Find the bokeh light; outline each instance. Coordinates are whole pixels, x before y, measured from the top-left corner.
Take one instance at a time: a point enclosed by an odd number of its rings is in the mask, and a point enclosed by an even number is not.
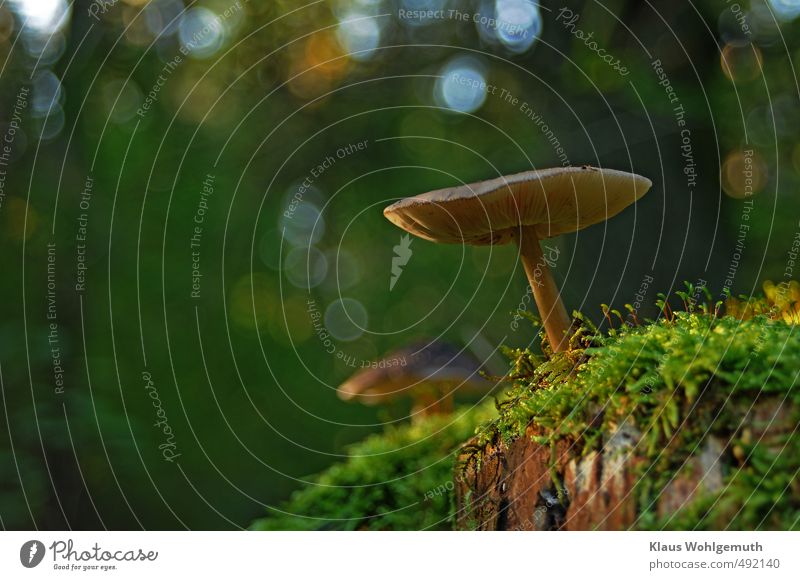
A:
[[[33,135],[44,141],[50,140],[57,136],[63,128],[65,123],[65,116],[62,108],[63,96],[63,90],[61,82],[52,71],[45,69],[35,74],[32,83],[31,112],[34,129]]]
[[[23,29],[29,29],[30,32],[46,36],[54,34],[64,26],[70,15],[71,8],[65,0],[12,0],[12,5],[23,21]]]
[[[774,146],[777,129],[776,124],[775,111],[770,106],[757,106],[747,113],[746,120],[747,133],[749,141],[758,146],[765,147]]]
[[[53,139],[59,135],[63,129],[65,124],[65,117],[64,112],[60,106],[56,106],[47,114],[40,117],[33,117],[34,134],[37,138],[43,141],[48,141]]]
[[[755,150],[746,150],[742,151],[734,151],[728,154],[723,164],[722,173],[722,186],[725,193],[732,198],[739,199],[747,198],[760,192],[765,186],[769,177],[768,166],[760,155]]]
[[[36,74],[33,79],[32,86],[33,92],[31,107],[34,116],[40,116],[45,115],[50,111],[59,107],[62,99],[62,87],[60,82],[54,73],[48,70],[44,70]]]
[[[285,240],[296,246],[307,246],[315,244],[320,240],[325,231],[325,221],[318,207],[310,201],[303,201],[296,206],[293,211],[287,211],[281,214],[279,222],[279,229],[283,231]]]
[[[13,16],[9,10],[7,10],[5,6],[0,5],[0,43],[6,42],[11,36],[14,30],[14,25],[15,27]]]
[[[728,79],[734,82],[746,82],[751,81],[761,76],[763,59],[761,51],[757,46],[750,44],[742,46],[735,44],[728,44],[722,49],[720,60],[722,71]]]
[[[772,45],[780,41],[781,36],[781,32],[780,28],[781,20],[776,18],[774,13],[767,3],[762,3],[752,4],[747,14],[747,20],[752,32],[752,41],[763,47]]]
[[[272,317],[269,322],[270,334],[274,339],[287,346],[294,346],[310,338],[313,334],[313,325],[309,323],[309,318],[307,310],[306,297],[301,295],[294,295],[284,299],[281,304],[281,312]]]
[[[447,63],[440,72],[440,77],[435,84],[434,97],[437,104],[455,111],[465,113],[470,113],[479,109],[486,99],[486,82],[481,62],[471,57],[456,57]]]
[[[496,35],[498,39],[506,48],[515,53],[521,53],[526,51],[530,48],[540,35],[542,30],[542,19],[538,6],[529,0],[496,0],[495,8],[496,28]]]
[[[333,302],[326,308],[324,316],[325,327],[332,336],[338,340],[347,342],[355,340],[363,334],[368,322],[368,315],[366,310],[362,303],[355,299],[351,298],[342,298]]]
[[[768,0],[769,4],[777,18],[781,20],[788,21],[792,20],[800,16],[800,0]]]
[[[121,79],[114,79],[103,85],[102,92],[102,101],[105,109],[113,122],[120,124],[125,123],[133,119],[142,100],[142,96],[141,91],[136,83],[130,79],[126,81]]]
[[[16,197],[8,197],[3,204],[4,222],[3,231],[5,235],[15,241],[19,242],[25,239],[30,239],[37,231],[40,221],[40,216],[34,207],[28,205],[23,198]]]
[[[14,0],[11,5],[21,21],[21,29],[22,43],[26,52],[37,60],[38,66],[47,66],[55,62],[64,52],[66,45],[63,30],[70,19],[71,7],[65,0]]]
[[[344,53],[335,33],[328,30],[324,30],[313,33],[298,49],[293,47],[289,71],[289,88],[296,96],[306,99],[316,97],[328,90],[343,77],[349,67],[349,58],[343,58]]]
[[[64,34],[59,32],[49,36],[35,34],[31,35],[23,35],[23,44],[27,52],[35,57],[40,67],[53,65],[63,54],[66,47],[66,40]]]
[[[147,30],[151,33],[152,37],[164,38],[173,34],[177,31],[182,19],[181,16],[184,10],[183,3],[178,0],[155,0],[145,5],[143,15]],[[138,10],[132,10],[128,13],[136,20],[141,20],[141,18],[137,18]]]
[[[229,316],[236,325],[248,329],[260,328],[265,325],[271,317],[275,316],[276,310],[275,305],[280,303],[276,298],[278,294],[273,277],[265,273],[257,272],[252,274],[252,276],[246,275],[238,279],[231,289],[229,296]]]
[[[309,289],[318,286],[326,277],[328,270],[328,261],[326,257],[320,250],[312,246],[305,248],[294,248],[290,250],[284,262],[284,271],[287,278],[293,286],[303,289]]]
[[[447,0],[399,0],[398,11],[403,10],[404,12],[433,13],[444,10],[447,5]],[[421,27],[434,24],[439,20],[433,18],[402,18],[401,21],[403,25],[411,27]]]
[[[371,58],[380,43],[381,35],[381,26],[376,18],[357,12],[349,12],[344,15],[337,28],[337,38],[339,42],[353,60],[367,60]]]
[[[201,59],[210,57],[218,51],[223,45],[225,36],[225,29],[218,16],[206,7],[193,8],[184,14],[180,21],[178,29],[178,34],[181,44],[189,53],[191,57]]]
[[[753,27],[751,21],[751,13],[746,13],[740,8],[738,12],[728,7],[721,10],[718,20],[718,29],[721,40],[726,44],[745,45],[750,43],[753,33]]]
[[[328,264],[332,265],[331,269],[331,273],[326,280],[325,287],[336,292],[349,289],[359,283],[362,277],[362,268],[358,259],[353,253],[345,249],[331,250],[326,253]]]

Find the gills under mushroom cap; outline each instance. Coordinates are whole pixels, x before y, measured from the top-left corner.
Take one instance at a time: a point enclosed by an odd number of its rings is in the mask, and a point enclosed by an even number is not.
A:
[[[398,201],[384,210],[385,217],[399,227],[424,239],[441,243],[466,243],[474,245],[506,244],[512,240],[514,232],[521,226],[534,226],[537,238],[542,239],[576,231],[608,219],[636,201],[645,194],[652,184],[650,180],[639,175],[616,170],[583,166],[535,170],[461,186],[442,189]]]

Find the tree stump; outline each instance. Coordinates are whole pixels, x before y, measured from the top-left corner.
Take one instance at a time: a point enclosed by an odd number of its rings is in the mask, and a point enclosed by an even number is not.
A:
[[[532,438],[544,434],[530,424],[525,434],[507,445],[501,442],[486,445],[480,453],[461,454],[462,465],[456,475],[457,528],[476,530],[624,530],[636,528],[642,507],[635,489],[638,480],[656,475],[638,445],[641,437],[640,428],[625,422],[605,437],[601,450],[586,453],[565,441],[558,442],[553,448],[535,442]],[[662,518],[679,511],[701,496],[723,490],[725,474],[738,468],[737,450],[730,445],[732,438],[748,429],[747,436],[768,446],[776,447],[780,438],[793,430],[788,400],[774,398],[745,404],[740,425],[727,433],[714,432],[713,427],[692,454],[675,458],[682,466],[659,493],[650,509]],[[662,453],[680,453],[666,448]]]

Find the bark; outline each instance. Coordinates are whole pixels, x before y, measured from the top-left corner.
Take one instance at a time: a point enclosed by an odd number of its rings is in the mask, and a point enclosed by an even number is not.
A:
[[[535,443],[530,437],[543,434],[530,425],[525,435],[507,445],[501,443],[488,445],[478,454],[463,454],[461,458],[467,467],[456,477],[457,524],[458,529],[503,530],[625,530],[635,528],[641,508],[635,487],[645,459],[639,445],[640,433],[636,426],[625,424],[607,436],[601,451],[582,454],[576,446],[560,441],[551,457],[551,447]],[[687,463],[656,497],[655,511],[661,518],[676,512],[704,493],[714,492],[723,488],[723,475],[729,467],[735,467],[735,452],[729,448],[730,435],[707,435]],[[753,438],[769,444],[791,429],[788,403],[775,399],[757,402],[740,424],[750,431]],[[655,468],[640,477],[656,477]],[[560,482],[560,493],[554,480]],[[674,453],[669,448],[663,453]]]

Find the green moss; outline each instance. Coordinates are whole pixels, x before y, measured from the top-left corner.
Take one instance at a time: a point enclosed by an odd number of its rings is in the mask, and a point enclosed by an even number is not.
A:
[[[715,309],[704,308],[701,313],[673,312],[663,301],[664,319],[644,326],[622,326],[605,337],[588,327],[578,339],[578,348],[543,359],[523,350],[507,351],[512,358],[513,385],[499,406],[499,416],[479,432],[480,445],[501,439],[507,442],[523,435],[530,424],[536,426],[537,442],[550,445],[559,440],[569,440],[580,453],[602,449],[603,438],[626,420],[631,421],[642,435],[634,453],[644,458],[636,490],[640,508],[639,528],[671,528],[800,529],[800,497],[797,474],[800,469],[800,439],[791,430],[798,422],[800,355],[800,333],[781,316],[753,315],[744,320],[731,316],[715,317]],[[659,493],[692,454],[699,454],[705,436],[719,436],[726,446],[724,489],[718,494],[697,501],[676,516],[660,521],[651,510]],[[771,397],[787,401],[790,427],[784,435],[759,442],[742,420],[753,402]]]
[[[663,296],[659,302],[662,319],[640,326],[633,312],[628,326],[620,312],[603,307],[607,322],[613,327],[606,337],[581,316],[582,325],[572,338],[570,352],[554,354],[536,355],[525,349],[505,349],[511,360],[507,391],[494,410],[490,404],[393,428],[349,448],[348,458],[318,475],[280,507],[252,525],[257,530],[451,529],[453,520],[453,463],[460,446],[477,432],[477,438],[459,451],[478,461],[486,443],[509,442],[524,435],[530,425],[535,425],[536,441],[555,450],[555,443],[566,439],[579,454],[603,449],[605,438],[624,422],[634,425],[639,440],[633,451],[639,457],[636,489],[639,529],[800,529],[800,440],[793,430],[800,420],[800,338],[793,323],[800,321],[800,285],[765,286],[766,298],[727,300],[727,316],[719,317],[723,302],[694,304],[695,288],[678,294],[687,311],[675,312]],[[687,460],[699,454],[710,436],[722,443],[723,491],[700,496],[679,512],[660,519],[654,508],[661,492],[677,476],[696,465]],[[761,438],[751,420],[743,421],[754,402],[784,400],[788,411],[781,419],[783,426]],[[564,497],[554,455],[550,469],[557,495]]]
[[[293,494],[287,503],[253,524],[252,528],[258,530],[401,530],[452,529],[454,451],[475,433],[476,426],[494,416],[491,402],[472,409],[457,409],[453,415],[427,417],[415,423],[387,429],[384,433],[373,435],[348,449],[348,459],[311,478],[311,482]]]

